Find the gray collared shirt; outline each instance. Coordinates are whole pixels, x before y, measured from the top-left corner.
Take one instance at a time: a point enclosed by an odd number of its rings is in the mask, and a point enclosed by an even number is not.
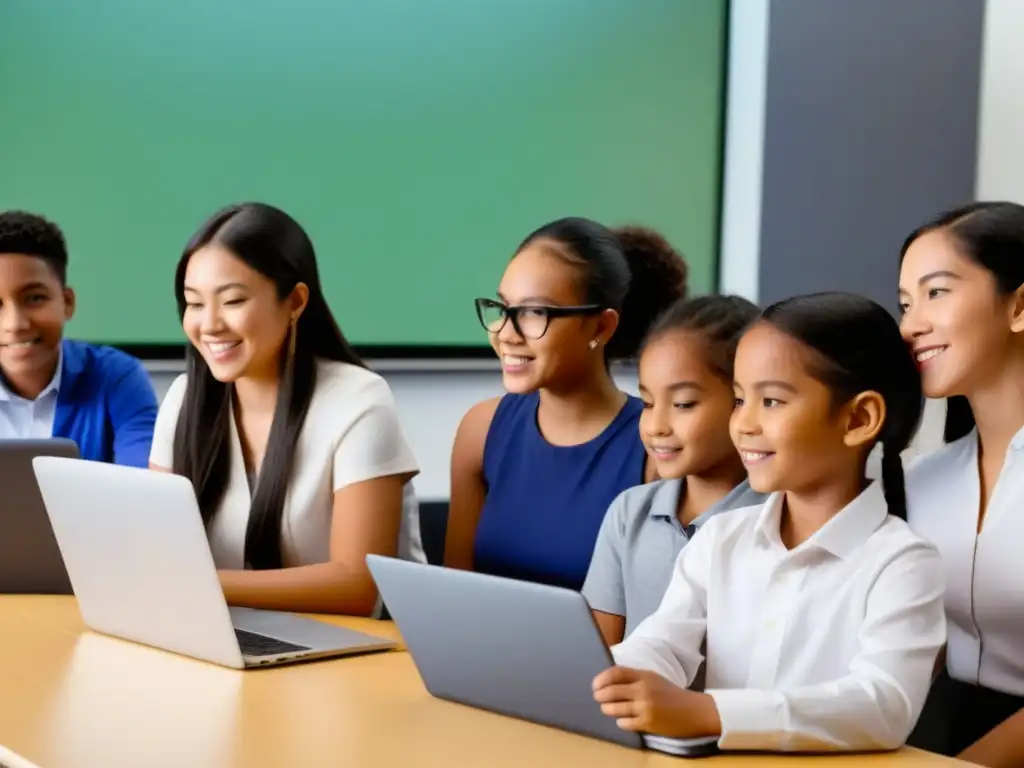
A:
[[[685,479],[659,481],[627,489],[614,500],[603,521],[582,592],[592,609],[626,617],[626,636],[644,619],[657,609],[670,581],[673,565],[684,546],[708,519],[723,512],[762,504],[767,496],[753,491],[746,480],[684,528],[678,519],[677,513],[680,496],[685,490]]]

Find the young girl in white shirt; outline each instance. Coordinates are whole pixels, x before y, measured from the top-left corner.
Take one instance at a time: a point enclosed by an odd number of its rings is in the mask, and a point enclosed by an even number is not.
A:
[[[1020,566],[1024,524],[1024,206],[1006,202],[980,202],[945,213],[912,233],[903,246],[900,277],[901,329],[921,369],[924,392],[930,398],[947,398],[946,447],[913,463],[907,476],[908,520],[916,532],[936,543],[946,565],[946,602],[949,636],[945,654],[946,673],[937,680],[935,697],[912,742],[986,767],[1024,765],[1024,571]]]
[[[604,712],[625,729],[678,738],[717,736],[722,749],[792,751],[895,749],[905,742],[924,705],[935,660],[945,638],[942,565],[936,549],[913,534],[904,521],[904,490],[900,454],[914,434],[922,409],[920,378],[889,312],[870,300],[847,294],[822,294],[789,299],[767,308],[740,340],[735,363],[736,407],[731,420],[731,436],[745,463],[752,488],[772,494],[763,505],[713,517],[681,553],[661,606],[612,652],[616,665],[594,679],[594,693]],[[867,455],[877,442],[883,444],[882,482],[870,482],[865,475]],[[706,659],[706,687],[703,693],[686,689]]]
[[[398,422],[390,390],[382,378],[367,370],[339,330],[322,293],[313,246],[303,229],[284,212],[260,203],[232,206],[215,214],[189,242],[176,270],[175,290],[183,328],[192,346],[187,351],[187,372],[172,384],[158,414],[150,460],[151,468],[185,475],[194,485],[228,604],[274,609],[366,615],[379,612],[378,594],[364,560],[368,552],[424,560],[418,522],[418,512],[410,481],[419,471]]]

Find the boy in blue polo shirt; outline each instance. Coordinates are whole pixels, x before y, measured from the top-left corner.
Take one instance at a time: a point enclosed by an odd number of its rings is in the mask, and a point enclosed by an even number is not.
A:
[[[75,311],[75,294],[66,282],[68,255],[63,234],[56,225],[37,215],[20,211],[0,212],[0,439],[65,437],[75,441],[82,458],[141,467],[147,466],[158,403],[149,376],[138,360],[116,349],[63,339],[64,326]]]

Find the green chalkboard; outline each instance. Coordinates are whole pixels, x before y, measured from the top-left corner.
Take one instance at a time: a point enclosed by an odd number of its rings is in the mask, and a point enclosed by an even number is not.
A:
[[[521,238],[535,226],[561,215],[587,215],[608,223],[638,222],[658,227],[688,256],[696,291],[714,288],[720,179],[725,0],[185,0],[161,3],[131,0],[3,0],[0,17],[0,208],[26,208],[50,216],[65,228],[71,251],[70,280],[79,293],[79,311],[70,332],[89,341],[131,344],[182,342],[172,294],[172,270],[186,240],[208,214],[229,201],[259,200],[279,205],[301,221],[314,239],[328,296],[345,330],[355,342],[367,345],[474,345],[484,343],[470,300],[494,292],[502,267]]]

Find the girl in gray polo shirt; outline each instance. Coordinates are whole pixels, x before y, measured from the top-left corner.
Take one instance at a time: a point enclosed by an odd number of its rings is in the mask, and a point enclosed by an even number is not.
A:
[[[750,489],[742,463],[729,435],[729,422],[734,406],[733,361],[739,336],[760,312],[755,305],[740,297],[712,295],[678,301],[654,324],[642,348],[639,363],[639,389],[644,408],[639,423],[641,438],[661,480],[624,490],[611,505],[603,521],[583,590],[607,644],[616,644],[659,606],[680,551],[706,519],[721,512],[761,504],[766,498]]]

